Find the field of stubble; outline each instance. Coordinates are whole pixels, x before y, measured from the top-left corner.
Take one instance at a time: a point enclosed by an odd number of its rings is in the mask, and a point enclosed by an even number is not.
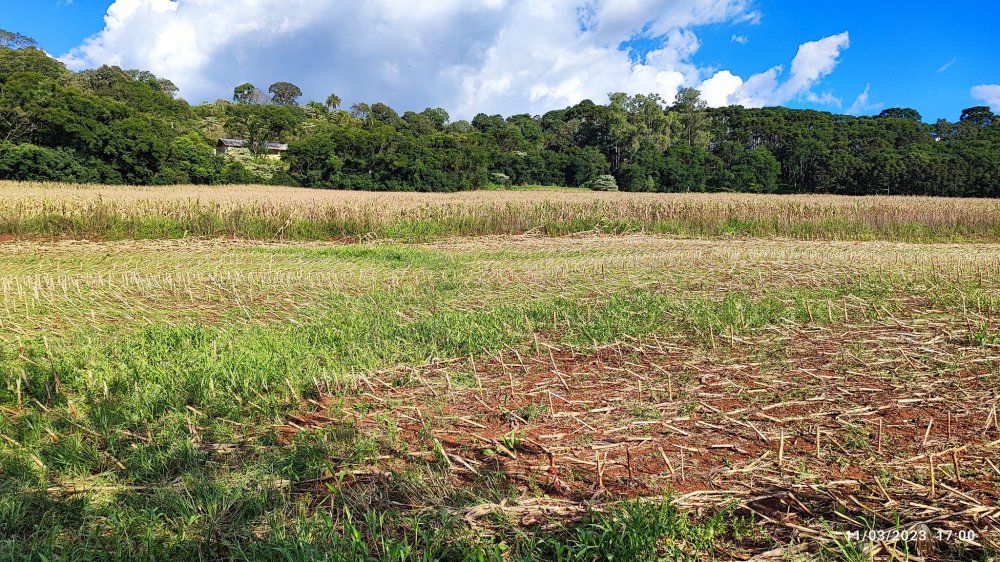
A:
[[[558,191],[463,194],[354,194],[271,188],[100,188],[6,184],[0,190],[0,487],[0,558],[44,560],[660,560],[992,560],[1000,550],[1000,318],[1000,208],[996,201],[616,194]]]

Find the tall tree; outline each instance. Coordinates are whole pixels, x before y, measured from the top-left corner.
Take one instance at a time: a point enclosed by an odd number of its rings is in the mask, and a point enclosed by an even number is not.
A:
[[[420,114],[427,118],[434,126],[438,130],[443,130],[447,125],[450,119],[449,113],[445,110],[441,108],[427,108]]]
[[[163,78],[157,79],[157,84],[160,90],[165,93],[171,96],[171,97],[175,97],[179,91],[179,89],[171,80]]]
[[[877,118],[883,118],[906,119],[921,122],[922,118],[921,114],[916,110],[909,108],[890,108],[880,112]]]
[[[0,28],[0,48],[5,48],[15,50],[27,48],[37,48],[37,41],[32,38],[19,33],[13,32]]]
[[[277,82],[269,87],[268,92],[272,95],[271,100],[272,103],[279,106],[298,106],[298,100],[303,94],[300,88],[293,84],[288,82]]]
[[[6,81],[14,74],[24,72],[38,73],[60,81],[68,81],[70,74],[63,64],[40,50],[32,48],[18,49],[8,49],[0,48],[0,82]]]
[[[287,107],[270,105],[256,105],[238,104],[227,106],[226,111],[226,121],[225,128],[228,133],[245,140],[251,152],[257,156],[261,156],[267,152],[267,144],[271,142],[279,142],[300,123],[295,109]]]
[[[964,109],[961,114],[960,122],[969,123],[980,127],[984,127],[989,125],[996,121],[996,117],[988,106],[978,106]]]
[[[152,72],[144,70],[131,69],[124,71],[136,81],[144,83],[155,89],[166,93],[172,97],[176,95],[179,90],[173,82],[167,79],[157,77]]]
[[[268,102],[267,95],[261,90],[251,83],[245,83],[234,88],[233,102],[243,105],[262,105]]]
[[[102,65],[101,67],[94,69],[89,69],[82,71],[77,74],[78,79],[84,83],[85,87],[95,94],[102,96],[114,97],[122,90],[123,85],[134,79],[132,75],[117,66]]]
[[[381,102],[376,102],[370,106],[370,117],[375,120],[398,129],[402,124],[402,120],[396,111],[386,104]]]
[[[681,139],[692,147],[699,145],[707,145],[707,134],[710,127],[710,119],[706,112],[707,104],[702,100],[700,91],[694,88],[683,88],[677,94],[670,112],[676,116],[674,123],[675,137]]]
[[[12,143],[30,140],[30,135],[37,127],[34,117],[16,98],[13,91],[9,96],[4,84],[0,81],[0,143]]]
[[[327,108],[331,111],[338,109],[342,105],[342,100],[337,94],[332,94],[327,97],[325,104]]]

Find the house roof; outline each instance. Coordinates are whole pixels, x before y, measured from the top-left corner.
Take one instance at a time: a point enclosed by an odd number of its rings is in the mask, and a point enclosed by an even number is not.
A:
[[[247,145],[247,141],[240,139],[234,139],[220,138],[217,145],[229,148],[242,148]],[[288,151],[288,144],[274,143],[269,142],[264,144],[268,150],[281,151]]]

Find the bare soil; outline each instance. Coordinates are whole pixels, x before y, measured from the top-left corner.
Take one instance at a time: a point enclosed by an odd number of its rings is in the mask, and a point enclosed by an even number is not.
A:
[[[975,531],[976,539],[961,545],[956,537],[941,541],[936,552],[947,559],[958,548],[996,547],[1000,542],[1000,425],[997,412],[999,352],[988,347],[970,345],[964,328],[925,320],[893,321],[862,326],[791,328],[750,338],[719,338],[716,350],[699,351],[681,341],[655,338],[603,347],[585,354],[540,343],[529,357],[513,351],[472,360],[440,363],[363,378],[357,393],[314,401],[279,430],[284,440],[309,427],[348,423],[371,435],[385,434],[385,419],[393,419],[409,449],[403,458],[385,459],[379,470],[392,471],[408,464],[445,458],[455,484],[473,486],[486,475],[501,476],[521,490],[525,503],[588,506],[621,499],[669,496],[682,505],[700,511],[733,502],[767,528],[778,544],[828,545],[851,530],[927,527],[944,532]],[[870,544],[875,559],[890,559],[904,550],[900,544]],[[530,510],[526,524],[553,517],[568,513]]]

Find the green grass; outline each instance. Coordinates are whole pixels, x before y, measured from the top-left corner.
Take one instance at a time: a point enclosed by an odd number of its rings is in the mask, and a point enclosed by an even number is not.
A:
[[[389,422],[383,434],[363,435],[347,415],[334,426],[300,432],[291,443],[283,443],[275,431],[289,413],[323,388],[353,394],[358,374],[441,359],[465,358],[512,348],[529,352],[535,338],[578,349],[655,334],[681,339],[707,354],[727,338],[790,325],[839,322],[847,302],[853,319],[888,316],[914,295],[935,296],[957,317],[961,291],[946,299],[944,287],[974,287],[975,271],[964,272],[968,286],[924,271],[928,252],[905,250],[893,275],[804,257],[775,259],[773,251],[719,247],[715,256],[700,248],[653,242],[616,241],[608,246],[558,246],[554,248],[363,246],[215,246],[205,243],[168,251],[160,246],[83,246],[14,254],[0,272],[24,286],[5,293],[0,320],[10,330],[0,343],[0,558],[44,560],[238,559],[331,560],[490,560],[699,559],[723,556],[717,546],[751,533],[752,525],[729,512],[693,520],[664,502],[630,504],[608,514],[593,513],[556,531],[520,530],[508,521],[490,521],[501,532],[487,535],[469,527],[458,514],[466,507],[510,497],[516,493],[500,480],[458,489],[444,481],[441,461],[394,474],[370,489],[333,484],[330,497],[291,493],[288,485],[406,454]],[[273,277],[233,278],[236,272],[268,272]],[[238,451],[227,456],[206,445],[233,445]],[[161,280],[184,273],[195,275],[191,282]],[[102,271],[118,272],[109,282],[92,279]],[[72,486],[83,493],[61,493]]]
[[[615,560],[656,561],[665,559],[687,561],[724,558],[721,553],[713,556],[716,546],[728,540],[742,539],[753,533],[753,522],[736,517],[726,510],[704,522],[696,522],[666,502],[630,502],[609,511],[587,514],[582,520],[545,533],[516,533],[485,537],[470,533],[460,517],[447,511],[422,516],[401,517],[374,510],[353,513],[348,510],[274,523],[263,529],[244,528],[245,535],[223,533],[206,542],[185,527],[155,531],[157,514],[147,510],[142,517],[127,517],[97,530],[105,531],[104,535],[91,535],[76,543],[60,543],[50,535],[29,554],[9,539],[0,541],[0,556],[10,560],[140,560],[213,558],[247,560],[330,561],[402,561],[406,560],[517,561],[553,560],[566,561]],[[208,491],[194,487],[189,492],[199,498],[210,513],[190,515],[190,520],[212,521],[215,510],[226,512],[232,522],[267,508],[267,501],[246,502],[247,490]],[[120,558],[104,554],[119,541],[132,541],[135,549]],[[81,501],[77,508],[86,513],[92,507]],[[255,536],[262,531],[267,533],[262,539]]]

